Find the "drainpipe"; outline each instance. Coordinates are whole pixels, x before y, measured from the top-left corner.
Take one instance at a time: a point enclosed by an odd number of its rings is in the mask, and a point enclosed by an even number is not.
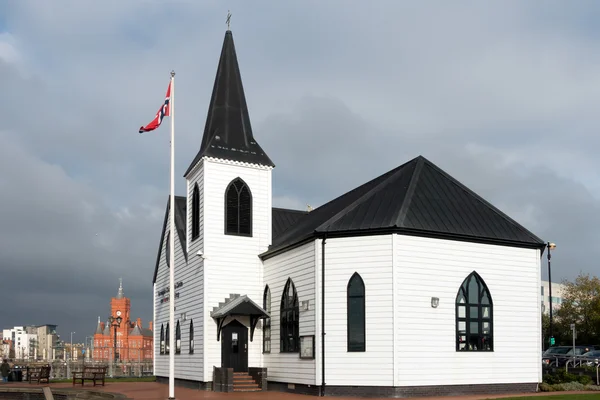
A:
[[[326,336],[325,329],[325,254],[326,234],[324,234],[322,240],[322,327],[321,331],[322,339],[322,379],[321,396],[325,396],[325,334]]]

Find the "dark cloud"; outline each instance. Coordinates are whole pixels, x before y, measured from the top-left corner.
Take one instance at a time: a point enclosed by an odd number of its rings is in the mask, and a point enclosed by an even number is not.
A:
[[[588,22],[595,4],[564,5],[552,1],[542,10],[514,0],[496,4],[438,2],[435,7],[392,1],[361,7],[343,1],[262,4],[232,3],[232,24],[255,136],[274,161],[274,205],[298,207],[317,206],[421,154],[441,167],[542,237],[559,244],[554,256],[555,276],[570,278],[580,271],[600,273],[595,264],[600,217],[596,126],[600,125],[600,57],[596,51],[599,30]],[[181,176],[199,147],[225,26],[225,9],[183,0],[170,7],[160,2],[119,2],[112,0],[96,4],[67,1],[59,10],[36,0],[0,3],[0,227],[1,285],[2,298],[17,298],[2,312],[2,326],[56,322],[64,336],[75,330],[79,341],[93,332],[98,315],[106,319],[110,296],[115,296],[120,276],[133,303],[133,315],[151,319],[151,281],[169,184],[169,128],[139,136],[137,127],[150,121],[163,98],[171,68],[177,70],[176,192],[183,195],[186,183]]]

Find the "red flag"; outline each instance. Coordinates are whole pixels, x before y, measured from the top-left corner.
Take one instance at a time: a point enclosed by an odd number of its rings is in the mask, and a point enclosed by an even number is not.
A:
[[[170,81],[167,91],[164,103],[160,108],[157,113],[155,117],[148,125],[140,127],[139,133],[148,132],[154,130],[159,127],[162,121],[165,116],[170,116],[170,107],[171,85]]]

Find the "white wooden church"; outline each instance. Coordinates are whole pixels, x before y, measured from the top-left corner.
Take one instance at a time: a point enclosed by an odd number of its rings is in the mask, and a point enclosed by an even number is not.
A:
[[[535,391],[541,379],[541,258],[546,243],[426,159],[419,156],[309,212],[272,207],[272,173],[275,166],[253,135],[232,35],[228,29],[225,36],[199,152],[186,171],[187,197],[176,197],[175,232],[169,232],[168,200],[153,280],[154,292],[155,375],[167,382],[170,352],[175,351],[175,384],[217,391],[250,390],[276,390],[319,395],[404,396]],[[169,301],[175,301],[176,348],[169,348]],[[169,267],[175,267],[175,295],[169,295]],[[169,266],[169,240],[175,240],[175,266]]]

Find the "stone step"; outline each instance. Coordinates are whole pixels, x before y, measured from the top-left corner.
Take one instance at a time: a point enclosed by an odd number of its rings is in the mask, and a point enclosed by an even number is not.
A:
[[[252,377],[248,373],[244,372],[234,372],[233,377],[233,388],[234,392],[248,392],[261,391],[259,386]]]

